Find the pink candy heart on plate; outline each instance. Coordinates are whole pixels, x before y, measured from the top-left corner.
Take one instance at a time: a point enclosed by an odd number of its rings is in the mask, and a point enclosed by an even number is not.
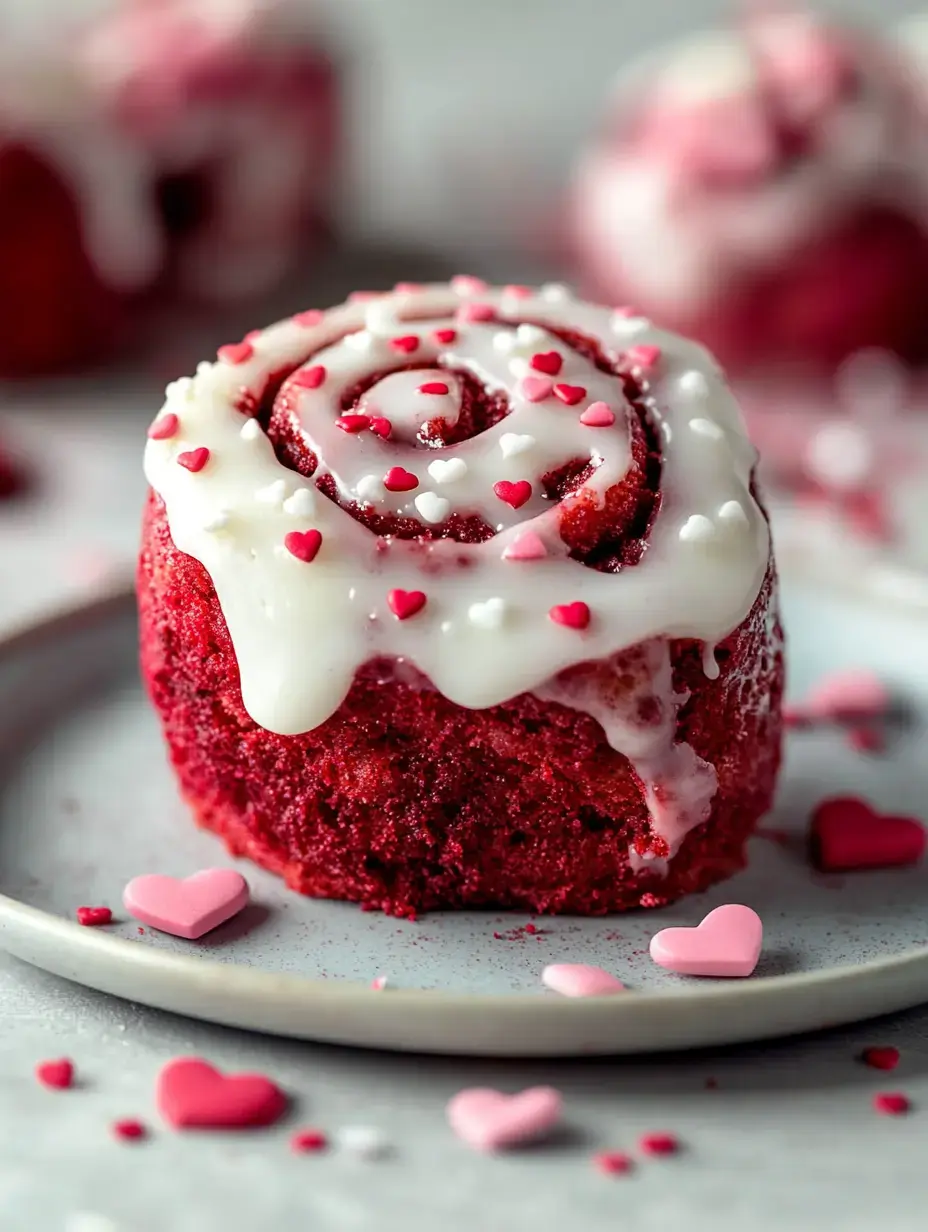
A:
[[[711,911],[697,927],[671,927],[658,932],[650,942],[650,955],[655,963],[678,974],[735,978],[751,976],[756,966],[762,949],[763,929],[760,917],[749,907],[736,904],[726,904]]]
[[[470,1146],[478,1150],[491,1151],[535,1141],[548,1133],[560,1120],[562,1105],[561,1093],[550,1087],[533,1087],[511,1096],[489,1088],[474,1088],[462,1090],[451,1099],[447,1107],[448,1121],[455,1134]]]
[[[249,901],[248,884],[241,874],[232,869],[215,868],[200,871],[185,879],[179,879],[159,874],[141,875],[128,882],[123,894],[123,904],[133,917],[161,931],[189,939],[196,939],[215,928],[242,910]]]
[[[568,997],[594,997],[613,994],[624,990],[624,985],[615,977],[603,969],[592,965],[582,964],[553,964],[543,968],[542,981],[549,989]]]

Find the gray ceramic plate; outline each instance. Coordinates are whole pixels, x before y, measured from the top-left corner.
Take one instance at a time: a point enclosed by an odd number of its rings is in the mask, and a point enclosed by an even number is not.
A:
[[[245,865],[255,901],[247,911],[197,944],[139,928],[120,910],[121,890],[131,876],[155,870],[180,875],[229,861],[217,841],[192,827],[175,793],[156,725],[136,681],[134,607],[124,594],[54,619],[0,644],[0,943],[14,954],[68,978],[141,1002],[229,1024],[306,1038],[399,1049],[506,1055],[619,1053],[728,1043],[813,1029],[928,1001],[928,871],[920,869],[824,878],[809,869],[801,838],[811,803],[833,791],[863,792],[887,809],[919,811],[928,787],[924,718],[928,713],[928,666],[923,629],[912,617],[799,592],[787,604],[794,691],[802,691],[821,671],[867,661],[904,689],[917,711],[914,724],[899,733],[887,758],[852,754],[834,732],[792,737],[775,825],[794,836],[792,841],[754,840],[750,870],[709,894],[661,911],[601,920],[542,919],[526,934],[527,916],[492,913],[433,914],[414,924],[362,912],[352,905],[305,900],[284,890],[276,879]],[[646,955],[649,937],[661,926],[697,922],[708,909],[728,900],[750,904],[763,915],[766,947],[756,975],[748,981],[686,981],[655,968]],[[607,999],[566,1000],[543,990],[538,977],[545,964],[556,961],[591,961],[616,973],[634,991]],[[72,921],[80,904],[110,904],[120,921],[107,929],[81,928]],[[370,980],[383,973],[390,983],[383,993],[370,989]]]

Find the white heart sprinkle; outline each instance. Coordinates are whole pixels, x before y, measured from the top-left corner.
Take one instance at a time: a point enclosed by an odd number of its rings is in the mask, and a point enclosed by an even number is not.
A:
[[[438,524],[444,521],[450,511],[451,506],[450,501],[430,491],[425,491],[415,498],[414,503],[417,510],[426,521],[432,524]]]
[[[165,394],[166,398],[175,401],[189,401],[193,395],[194,384],[192,379],[188,377],[183,377],[169,383],[166,388]]]
[[[243,440],[250,441],[256,440],[263,435],[262,429],[259,421],[255,418],[248,418],[240,430],[240,435]]]
[[[725,435],[723,430],[716,422],[703,418],[695,418],[689,421],[689,426],[692,431],[701,436],[714,440],[723,440]]]
[[[716,537],[716,529],[712,521],[704,515],[694,514],[689,517],[679,532],[679,538],[684,542],[704,543],[709,542]]]
[[[314,493],[306,487],[298,489],[284,501],[283,506],[284,511],[293,517],[309,517],[315,510],[315,502]]]
[[[459,457],[449,459],[438,459],[428,465],[428,473],[436,483],[443,484],[451,483],[464,477],[468,469],[465,461]]]
[[[746,529],[749,525],[749,520],[745,510],[738,500],[729,500],[718,509],[717,518],[733,529]]]
[[[536,443],[535,438],[527,434],[504,433],[500,438],[499,443],[503,456],[507,458],[523,453],[531,449]]]
[[[197,364],[196,371],[197,376],[203,377],[213,372],[214,365],[207,361],[201,361]]]
[[[274,481],[266,487],[255,492],[255,499],[260,502],[272,505],[281,505],[286,498],[287,494],[287,482],[282,479]]]
[[[373,1159],[380,1158],[390,1153],[391,1148],[389,1142],[381,1131],[373,1127],[359,1126],[345,1126],[336,1132],[336,1143],[343,1149],[366,1159]]]
[[[503,354],[510,354],[515,348],[518,341],[516,334],[511,331],[498,331],[493,338],[493,346],[496,351]]]
[[[362,502],[373,503],[380,501],[385,493],[381,478],[370,473],[359,480],[357,486],[357,495]]]
[[[570,298],[570,290],[565,284],[557,283],[547,283],[542,286],[540,290],[540,295],[542,299],[551,302],[562,302]]]
[[[230,513],[226,510],[220,510],[203,523],[203,530],[209,533],[215,533],[220,532],[228,527],[230,520]]]
[[[374,340],[372,334],[366,330],[361,330],[354,333],[347,334],[342,340],[343,344],[350,349],[360,352],[365,352],[371,349]]]
[[[468,609],[468,617],[472,624],[484,629],[497,629],[502,625],[506,612],[506,603],[501,597],[493,597],[484,601],[471,604]]]
[[[531,374],[532,370],[529,361],[521,357],[517,357],[510,360],[508,365],[510,373],[518,379],[522,379]]]
[[[614,333],[618,334],[625,338],[630,338],[639,336],[652,328],[652,323],[646,318],[638,316],[628,316],[621,313],[615,313],[611,319],[611,327]]]
[[[365,324],[367,329],[375,334],[388,337],[396,332],[398,325],[395,306],[388,301],[375,301],[368,305],[365,312]]]
[[[516,333],[518,342],[526,346],[531,346],[541,342],[546,338],[546,334],[544,330],[537,326],[530,324],[522,324],[518,326]]]
[[[694,369],[681,375],[678,382],[679,392],[695,397],[702,397],[709,393],[708,382],[702,372]]]

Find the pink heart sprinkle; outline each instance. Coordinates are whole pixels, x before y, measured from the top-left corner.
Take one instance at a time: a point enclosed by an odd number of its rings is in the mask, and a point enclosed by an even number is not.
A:
[[[417,392],[424,395],[440,396],[449,394],[449,387],[446,383],[438,381],[432,381],[424,383],[418,387]]]
[[[176,460],[178,465],[186,469],[192,473],[198,473],[205,467],[210,457],[210,450],[206,447],[199,447],[193,450],[180,453]]]
[[[35,1075],[38,1081],[47,1088],[61,1090],[70,1088],[73,1082],[74,1072],[73,1062],[68,1058],[40,1062],[35,1068]]]
[[[407,591],[400,589],[391,590],[387,597],[388,606],[398,620],[403,621],[415,615],[425,607],[427,600],[426,595],[420,591]]]
[[[553,389],[553,382],[546,377],[527,376],[520,381],[520,391],[527,401],[534,403],[540,402],[551,396]]]
[[[284,539],[284,545],[289,553],[302,562],[311,563],[317,555],[322,543],[322,535],[317,529],[311,529],[305,532],[294,531],[287,534]]]
[[[418,485],[418,478],[410,472],[406,471],[403,467],[398,466],[390,469],[384,478],[383,482],[386,489],[392,492],[404,492],[414,490]]]
[[[811,718],[844,722],[883,717],[890,711],[892,702],[890,691],[880,677],[874,672],[865,668],[852,668],[831,673],[820,679],[810,691],[798,712]]]
[[[165,1120],[175,1128],[228,1129],[271,1125],[281,1117],[287,1106],[286,1096],[271,1080],[260,1074],[225,1075],[208,1063],[196,1057],[183,1057],[167,1062],[158,1076],[156,1094],[158,1108]]]
[[[147,435],[151,440],[164,440],[173,437],[177,432],[179,425],[179,420],[176,414],[168,413],[161,416],[149,427]]]
[[[409,334],[391,339],[390,345],[393,350],[406,354],[411,354],[417,350],[421,341],[418,336],[413,334]]]
[[[632,346],[626,353],[629,361],[632,366],[644,372],[648,372],[655,367],[661,356],[661,348],[655,345],[643,345]]]
[[[584,387],[563,383],[559,383],[554,386],[554,393],[557,398],[569,406],[575,405],[587,396],[587,391]]]
[[[434,330],[432,336],[436,342],[442,345],[449,345],[455,342],[457,338],[457,331],[450,328],[442,328]]]
[[[455,315],[457,321],[468,323],[477,323],[493,321],[496,317],[496,312],[492,305],[481,303],[468,303],[460,306]]]
[[[521,480],[516,482],[500,481],[494,484],[494,493],[502,501],[514,509],[519,509],[532,497],[532,484],[525,480]]]
[[[460,274],[451,278],[450,283],[451,289],[461,295],[481,294],[488,289],[488,284],[483,280],[472,275]]]
[[[246,362],[254,356],[254,349],[251,343],[247,339],[238,343],[222,345],[218,348],[217,355],[220,360],[234,365],[238,365]]]
[[[550,351],[533,355],[530,362],[532,368],[549,376],[555,376],[560,372],[563,365],[563,358],[557,351]]]
[[[244,877],[233,869],[214,868],[200,871],[183,880],[160,874],[141,875],[130,881],[123,891],[123,905],[135,918],[161,931],[189,939],[196,939],[215,928],[242,910],[249,901],[249,889]]]
[[[370,427],[371,421],[367,415],[354,413],[351,413],[340,416],[335,422],[337,427],[344,432],[351,434],[356,434]]]
[[[456,1136],[476,1150],[493,1151],[534,1141],[547,1135],[559,1122],[562,1110],[562,1097],[556,1089],[549,1087],[533,1087],[512,1096],[489,1088],[473,1088],[460,1091],[449,1102],[446,1110],[449,1123]]]
[[[582,630],[588,627],[591,619],[591,613],[587,603],[580,601],[562,605],[554,605],[549,611],[549,617],[554,623],[577,630]]]
[[[293,322],[302,327],[312,327],[320,323],[323,319],[323,311],[312,309],[295,314],[292,318]]]
[[[580,421],[583,425],[591,427],[609,427],[615,423],[615,415],[611,408],[604,401],[596,401],[584,410],[580,417]]]
[[[568,997],[596,997],[624,991],[624,985],[615,977],[603,969],[596,966],[584,964],[553,964],[545,967],[542,974],[542,982],[553,991]]]
[[[762,919],[751,908],[737,904],[726,904],[711,911],[697,927],[675,927],[662,930],[653,937],[650,944],[650,956],[655,963],[678,974],[735,978],[744,978],[752,974],[759,960],[763,937]]]
[[[291,381],[294,385],[304,388],[311,389],[319,388],[327,378],[327,369],[321,365],[315,365],[307,369],[300,369],[292,376]]]
[[[527,531],[511,542],[502,553],[502,559],[513,561],[527,561],[545,558],[548,554],[545,545],[538,535],[532,531]]]

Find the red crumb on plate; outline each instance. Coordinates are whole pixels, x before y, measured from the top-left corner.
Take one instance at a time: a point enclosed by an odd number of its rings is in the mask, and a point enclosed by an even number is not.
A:
[[[107,907],[98,907],[80,906],[76,912],[77,921],[80,925],[89,926],[105,925],[112,922],[112,911]]]

